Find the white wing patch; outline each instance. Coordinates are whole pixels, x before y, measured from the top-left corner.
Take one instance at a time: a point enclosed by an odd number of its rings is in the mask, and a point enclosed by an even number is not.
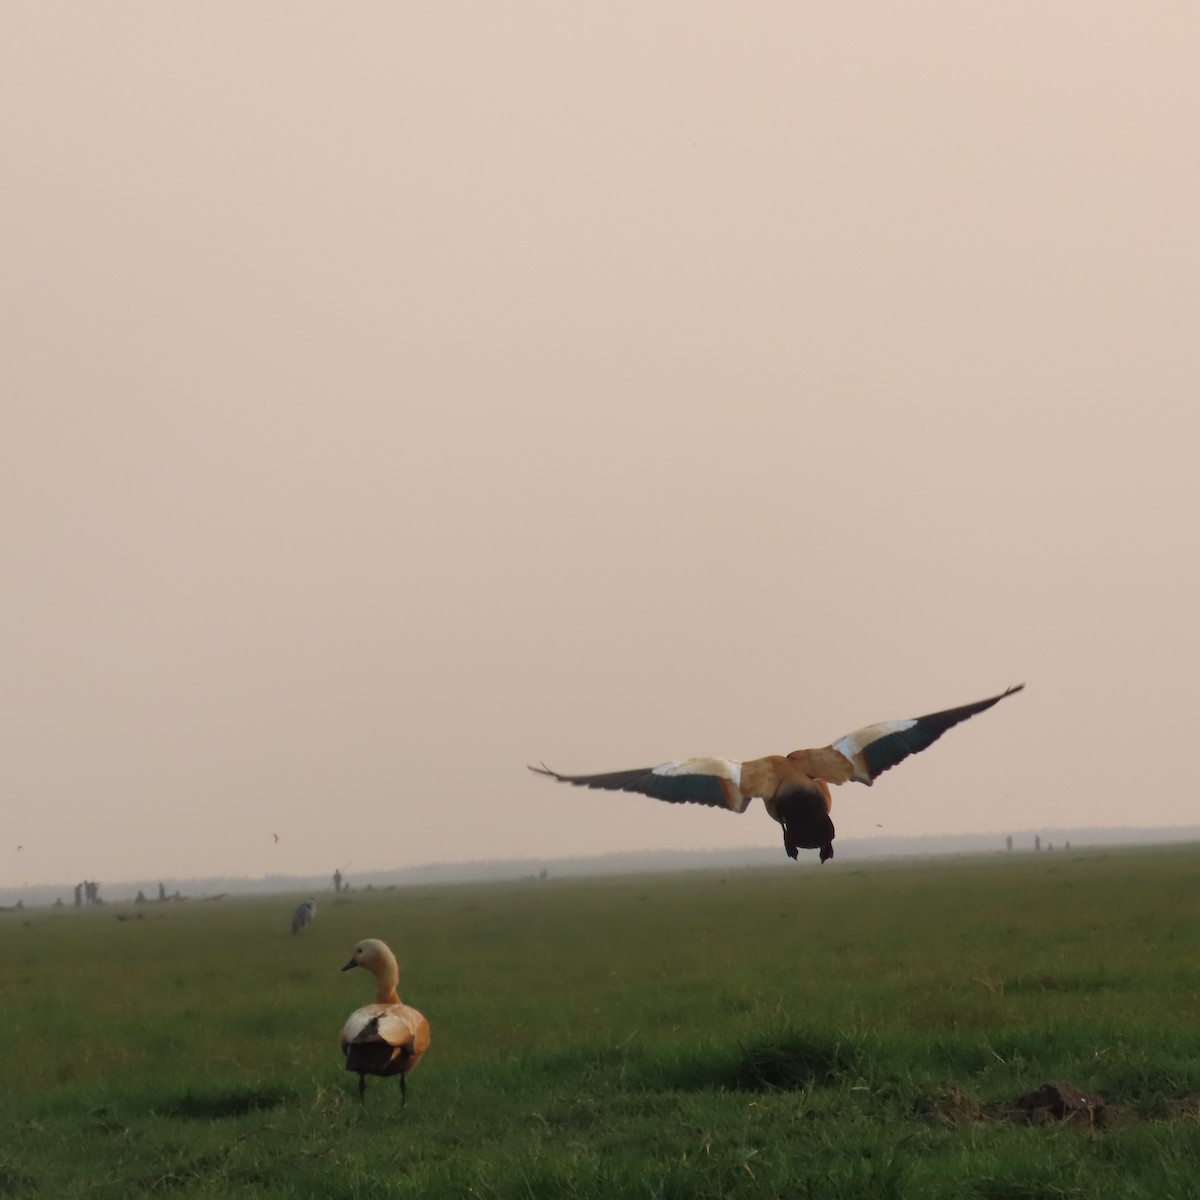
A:
[[[347,1020],[341,1032],[341,1040],[343,1045],[353,1042],[363,1033],[370,1023],[384,1011],[384,1006],[377,1006],[373,1005],[355,1011]]]
[[[705,757],[661,764],[652,768],[652,774],[669,776],[684,775],[707,775],[729,780],[740,789],[741,775],[741,760]]]
[[[905,719],[884,722],[865,727],[846,735],[832,744],[833,748],[846,757],[854,765],[856,781],[870,785],[871,778],[859,756],[866,747],[890,734],[905,731],[917,725],[917,719]]]
[[[722,758],[703,757],[664,763],[651,768],[651,775],[684,777],[693,776],[719,781],[718,787],[724,807],[738,813],[744,812],[750,800],[741,794],[742,761]],[[712,804],[716,803],[716,797],[711,795],[697,802]]]
[[[354,1012],[344,1025],[341,1035],[341,1041],[344,1046],[357,1040],[366,1033],[372,1022],[377,1020],[377,1025],[367,1040],[379,1040],[400,1048],[413,1038],[420,1020],[419,1014],[405,1004],[392,1005],[369,1005]]]

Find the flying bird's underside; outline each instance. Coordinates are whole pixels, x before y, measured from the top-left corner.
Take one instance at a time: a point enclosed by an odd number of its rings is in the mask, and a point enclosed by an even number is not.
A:
[[[915,718],[888,721],[861,728],[824,747],[742,761],[723,758],[701,757],[649,767],[589,775],[562,775],[543,766],[528,769],[577,786],[640,793],[673,803],[697,803],[743,813],[752,799],[761,797],[769,815],[782,826],[786,853],[795,860],[800,848],[819,849],[822,863],[833,857],[834,826],[830,818],[831,800],[829,785],[854,781],[870,786],[879,775],[910,756],[926,749],[950,728],[1024,689],[1021,683],[992,698]]]

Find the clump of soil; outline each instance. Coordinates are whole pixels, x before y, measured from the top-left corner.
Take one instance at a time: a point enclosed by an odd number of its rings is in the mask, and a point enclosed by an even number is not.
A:
[[[1161,1115],[1167,1119],[1200,1118],[1200,1092],[1190,1092],[1164,1098],[1160,1106]]]
[[[1087,1093],[1068,1083],[1046,1083],[1036,1090],[1022,1095],[1017,1102],[1018,1111],[1029,1124],[1071,1123],[1099,1128],[1105,1124],[1106,1104],[1099,1096]]]
[[[952,1083],[944,1083],[935,1088],[930,1094],[918,1100],[914,1107],[917,1114],[936,1124],[950,1128],[981,1123],[990,1116],[976,1097]]]
[[[1019,1097],[1014,1106],[1001,1103],[984,1103],[955,1083],[945,1082],[933,1086],[915,1101],[912,1108],[914,1115],[942,1128],[952,1129],[997,1122],[1042,1125],[1071,1125],[1081,1128],[1112,1130],[1137,1121],[1140,1116],[1133,1109],[1110,1104],[1095,1093],[1087,1092],[1069,1083],[1048,1083]],[[1167,1121],[1200,1121],[1200,1090],[1160,1097],[1142,1117]]]

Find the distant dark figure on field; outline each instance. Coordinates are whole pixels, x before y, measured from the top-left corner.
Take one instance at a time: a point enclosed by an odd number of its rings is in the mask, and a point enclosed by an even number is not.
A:
[[[314,898],[309,898],[301,903],[294,912],[291,928],[292,935],[296,935],[315,918],[317,903]]]
[[[752,799],[761,797],[769,815],[782,826],[786,854],[795,860],[800,848],[819,848],[822,863],[833,857],[830,785],[854,781],[870,786],[880,774],[933,744],[945,731],[1023,689],[1023,683],[985,700],[915,718],[888,721],[859,729],[826,746],[746,761],[709,757],[662,763],[657,766],[589,775],[561,775],[543,766],[528,769],[560,781],[586,787],[642,793],[672,803],[697,803],[743,813]]]
[[[55,908],[63,908],[64,904],[61,897],[57,897],[52,907]]]
[[[135,898],[135,904],[139,905],[143,905],[147,903],[147,900],[142,890],[139,889]]]
[[[1011,835],[1006,838],[1006,850],[1011,853],[1013,849],[1013,839]]]
[[[1034,846],[1035,851],[1040,851],[1042,847],[1041,846],[1041,842],[1040,835],[1035,835]]]
[[[1068,851],[1072,848],[1069,840],[1064,843],[1064,849]]]
[[[387,945],[378,939],[370,938],[358,943],[351,958],[341,969],[346,971],[360,966],[371,971],[376,980],[376,1002],[358,1009],[350,1016],[343,1027],[340,1040],[347,1070],[358,1074],[360,1099],[364,1101],[366,1075],[399,1076],[403,1103],[406,1103],[406,1077],[415,1069],[430,1043],[429,1023],[416,1009],[402,1003],[398,994],[399,970],[395,957]]]
[[[342,874],[340,869],[336,869],[332,876],[335,893],[340,893],[342,889]]]
[[[158,888],[158,902],[162,903],[167,900],[167,893],[166,895],[164,884],[160,881]]]
[[[77,909],[82,907],[82,903],[83,883],[75,884],[74,891],[74,907]]]

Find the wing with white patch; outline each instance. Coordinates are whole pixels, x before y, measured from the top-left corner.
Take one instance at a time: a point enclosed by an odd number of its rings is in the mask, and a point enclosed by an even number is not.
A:
[[[419,1012],[404,1004],[389,1005],[369,1005],[355,1011],[346,1022],[341,1033],[342,1048],[367,1042],[383,1042],[398,1049],[413,1042],[423,1030],[428,1041],[427,1024]]]
[[[380,1040],[378,1032],[378,1021],[386,1006],[370,1005],[359,1009],[352,1013],[341,1030],[340,1039],[343,1049],[349,1045],[364,1040]]]
[[[531,771],[577,786],[639,793],[672,803],[696,803],[714,807],[722,807],[738,813],[745,811],[751,797],[743,796],[741,788],[741,761],[720,758],[694,758],[685,761],[664,763],[657,766],[590,775],[563,775],[544,767],[529,767]]]
[[[1001,694],[981,701],[915,718],[883,722],[857,730],[832,743],[832,748],[849,760],[853,767],[855,780],[868,785],[881,774],[910,756],[927,748],[953,726],[993,706],[1002,699],[1023,689],[1022,684],[1007,689]]]

